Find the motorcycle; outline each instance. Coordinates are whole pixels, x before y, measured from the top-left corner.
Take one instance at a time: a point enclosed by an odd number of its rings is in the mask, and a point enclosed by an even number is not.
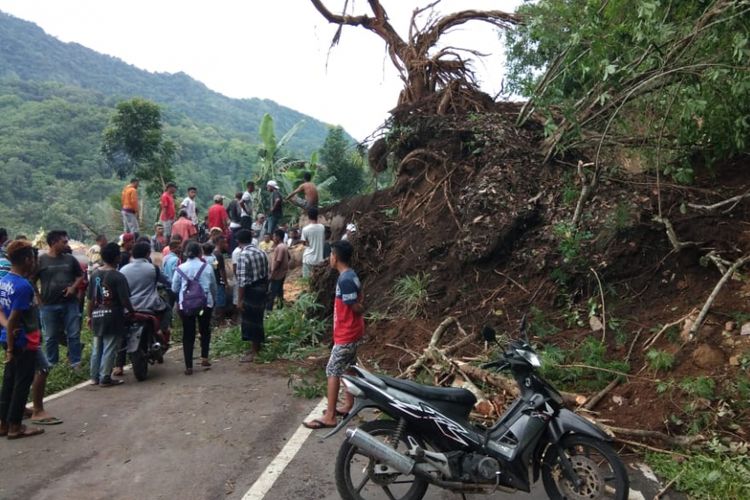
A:
[[[151,313],[137,312],[129,317],[129,323],[126,341],[126,351],[130,359],[135,378],[139,381],[147,379],[149,366],[156,363],[163,364],[163,357],[168,348],[168,341],[159,333],[160,319]]]
[[[499,359],[483,365],[484,369],[510,372],[520,388],[520,395],[492,427],[488,428],[470,423],[468,417],[477,399],[470,391],[459,388],[438,388],[371,373],[361,368],[353,367],[358,376],[345,375],[342,382],[355,398],[354,408],[326,438],[337,433],[365,408],[376,408],[389,418],[369,421],[347,431],[336,460],[335,476],[338,492],[344,500],[359,500],[381,496],[391,499],[421,500],[430,484],[457,493],[529,492],[541,476],[546,495],[554,499],[628,499],[629,479],[622,461],[610,445],[612,439],[597,426],[564,407],[562,395],[538,374],[542,362],[527,339],[525,317],[521,327],[522,339],[512,340]],[[496,342],[496,332],[485,326],[482,333],[487,342]]]

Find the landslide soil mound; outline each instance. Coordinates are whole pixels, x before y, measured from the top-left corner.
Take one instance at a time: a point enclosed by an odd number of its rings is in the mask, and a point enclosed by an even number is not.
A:
[[[722,291],[696,341],[686,343],[681,336],[683,321],[666,331],[652,347],[672,362],[657,369],[644,345],[663,325],[676,321],[702,305],[722,274],[702,257],[711,249],[731,261],[750,249],[750,202],[742,200],[727,213],[686,209],[687,203],[712,203],[747,191],[750,184],[747,156],[713,170],[700,170],[696,185],[688,187],[657,180],[649,176],[617,173],[605,177],[586,207],[579,232],[569,224],[581,189],[575,167],[579,158],[574,155],[552,164],[543,163],[543,126],[533,121],[516,127],[517,104],[499,102],[493,112],[460,116],[412,116],[390,130],[378,159],[381,169],[384,156],[397,175],[392,188],[344,201],[326,212],[335,240],[342,235],[345,224],[353,221],[359,229],[352,239],[355,249],[355,266],[365,286],[369,334],[361,356],[377,368],[399,373],[415,359],[407,351],[421,353],[438,323],[451,314],[470,332],[488,324],[513,336],[524,313],[530,318],[530,332],[547,359],[561,365],[582,364],[605,366],[638,375],[611,391],[595,409],[597,417],[615,425],[684,433],[699,431],[686,416],[704,411],[702,425],[725,425],[734,432],[750,423],[747,409],[738,404],[725,413],[717,411],[745,376],[750,359],[750,336],[739,335],[741,324],[750,320],[749,285],[743,280],[731,280]],[[590,396],[615,377],[611,373],[562,367],[548,373],[570,390]],[[419,306],[394,296],[394,286],[402,278],[419,274],[426,277],[427,300]],[[336,275],[324,266],[313,275],[312,285],[330,313]],[[678,252],[670,243],[662,224],[655,222],[660,194],[663,217],[669,217],[681,241],[696,243]],[[459,357],[476,355],[483,346],[475,345],[459,353]],[[592,330],[592,317],[606,324],[606,332]],[[712,391],[695,389],[695,380],[713,387]],[[606,315],[602,315],[601,294],[605,296]]]

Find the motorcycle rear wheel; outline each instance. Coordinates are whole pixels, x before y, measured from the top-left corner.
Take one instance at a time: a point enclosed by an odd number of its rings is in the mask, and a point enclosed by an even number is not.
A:
[[[424,496],[429,485],[427,481],[415,476],[405,476],[399,473],[384,475],[375,475],[375,466],[380,465],[377,461],[362,454],[356,446],[344,440],[337,456],[335,472],[336,484],[339,494],[343,500],[364,500],[379,499],[402,500],[421,500]],[[390,444],[396,433],[397,423],[392,420],[376,420],[363,423],[359,428],[375,437]],[[397,449],[403,453],[408,447],[406,437],[402,436]],[[357,477],[352,477],[355,472]]]
[[[585,436],[572,434],[563,438],[558,445],[570,460],[574,471],[583,482],[578,489],[565,477],[561,467],[557,450],[551,446],[546,452],[542,466],[542,477],[545,490],[550,499],[581,500],[611,499],[618,500],[627,500],[629,493],[629,479],[624,465],[618,455],[606,442]]]
[[[146,380],[148,373],[148,363],[146,357],[140,349],[130,354],[130,356],[133,372],[135,377],[138,381],[142,381]]]

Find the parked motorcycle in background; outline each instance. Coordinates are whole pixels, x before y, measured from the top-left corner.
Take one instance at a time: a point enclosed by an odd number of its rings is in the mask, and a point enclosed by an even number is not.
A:
[[[139,382],[147,379],[149,366],[156,363],[163,364],[163,357],[168,348],[168,342],[157,333],[160,327],[160,319],[154,314],[138,312],[130,317],[127,332],[126,350],[131,362],[134,376]]]
[[[536,373],[542,362],[529,343],[523,319],[520,339],[511,341],[499,360],[483,365],[487,369],[510,372],[520,388],[520,395],[492,427],[487,428],[469,423],[468,416],[477,399],[470,391],[458,388],[436,388],[372,373],[355,366],[358,376],[344,376],[344,384],[355,397],[355,406],[349,414],[327,437],[339,431],[365,408],[376,408],[389,418],[370,421],[346,431],[346,439],[339,450],[335,470],[337,488],[342,498],[348,500],[380,499],[421,500],[430,485],[459,493],[528,492],[541,476],[546,494],[553,499],[628,499],[629,479],[622,461],[610,445],[611,439],[598,427],[564,407],[561,395]],[[486,341],[496,342],[496,333],[486,326],[482,333]]]

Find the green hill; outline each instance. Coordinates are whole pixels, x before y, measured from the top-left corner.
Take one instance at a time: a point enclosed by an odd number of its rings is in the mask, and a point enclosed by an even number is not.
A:
[[[0,226],[8,227],[12,233],[35,231],[39,228],[64,227],[79,239],[100,231],[113,233],[119,225],[112,215],[112,196],[119,194],[123,182],[113,177],[99,154],[102,133],[118,101],[138,96],[152,100],[161,106],[165,123],[165,135],[178,144],[177,179],[181,186],[196,185],[199,189],[199,204],[205,208],[211,196],[217,192],[230,195],[243,179],[250,178],[257,159],[257,129],[264,112],[273,115],[279,136],[300,120],[306,121],[289,145],[290,153],[306,157],[322,145],[328,130],[326,124],[269,100],[255,99],[231,99],[215,92],[184,74],[151,73],[73,43],[64,43],[48,35],[34,24],[0,13],[0,193]]]

